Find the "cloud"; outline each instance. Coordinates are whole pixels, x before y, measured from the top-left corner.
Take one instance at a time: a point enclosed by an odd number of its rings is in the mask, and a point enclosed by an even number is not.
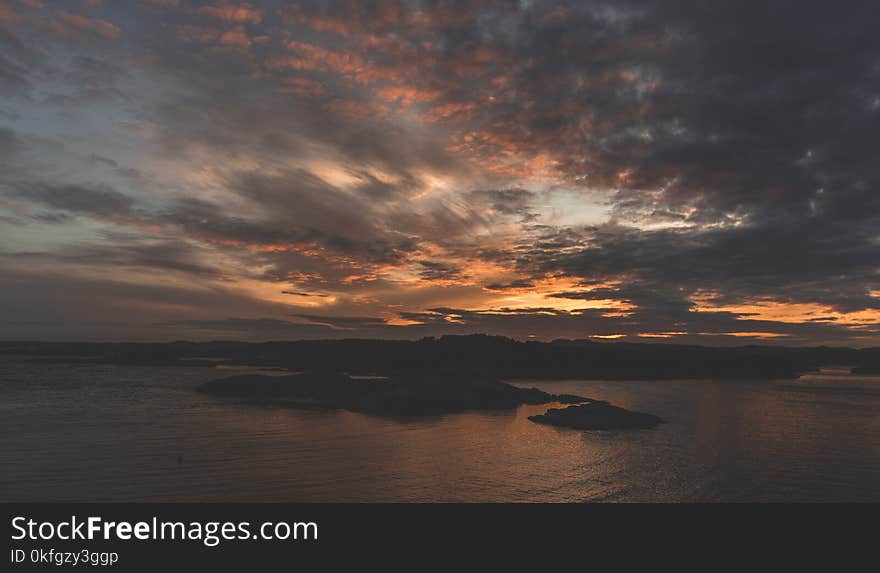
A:
[[[19,145],[15,132],[13,130],[3,127],[5,128],[0,128],[0,157],[7,157],[12,155],[17,149]]]
[[[478,190],[470,193],[470,198],[476,202],[484,202],[497,212],[503,214],[520,216],[527,220],[536,218],[531,211],[533,202],[536,198],[536,193],[523,189],[513,188],[511,189],[487,190]]]
[[[234,296],[234,309],[224,297],[173,301],[182,315],[156,326],[140,313],[130,329],[263,336],[328,336],[340,329],[353,336],[412,336],[485,331],[519,337],[595,336],[717,343],[756,341],[877,344],[880,183],[880,51],[871,2],[851,1],[830,11],[821,2],[750,2],[717,7],[694,1],[402,3],[212,3],[140,2],[122,7],[105,1],[86,8],[19,5],[0,11],[0,88],[6,97],[0,109],[10,125],[0,129],[0,215],[6,253],[47,272],[55,260],[54,280],[78,285],[107,271],[102,259],[123,269],[112,295],[121,301],[128,283],[158,281],[164,272]]]
[[[246,4],[225,4],[221,5],[212,5],[202,6],[197,9],[197,13],[227,22],[236,23],[242,23],[259,24],[263,18],[263,11]]]
[[[319,293],[315,293],[299,291],[282,291],[282,293],[294,296],[309,297],[326,297],[329,295]]]
[[[124,215],[132,213],[133,199],[113,189],[103,185],[93,186],[41,184],[33,182],[21,183],[9,192],[9,196],[19,199],[24,199],[38,203],[54,209],[75,213],[93,215]]]
[[[417,262],[420,267],[419,275],[423,280],[431,281],[452,280],[462,278],[462,270],[457,266],[447,263],[426,260],[422,260]]]
[[[89,36],[107,39],[115,39],[119,37],[121,33],[121,29],[109,21],[85,16],[64,11],[59,11],[56,15],[56,19],[47,25],[48,29],[55,33],[67,37]]]

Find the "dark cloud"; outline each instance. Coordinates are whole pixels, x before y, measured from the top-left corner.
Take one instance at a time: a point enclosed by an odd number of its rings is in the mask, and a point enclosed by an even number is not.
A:
[[[0,88],[4,96],[22,95],[29,91],[30,85],[25,69],[13,61],[0,54],[0,84]]]
[[[332,316],[325,316],[309,314],[296,314],[295,317],[306,321],[309,324],[326,326],[333,329],[349,330],[368,327],[383,326],[387,323],[384,319],[375,317]]]
[[[95,164],[99,164],[109,166],[114,168],[118,167],[118,163],[112,159],[98,154],[92,153],[89,157],[89,161]]]
[[[879,247],[871,238],[873,225],[837,228],[835,223],[819,219],[809,226],[797,218],[786,220],[773,220],[758,226],[712,230],[637,231],[623,228],[601,228],[584,231],[589,247],[561,256],[547,255],[542,247],[529,253],[529,260],[543,260],[542,269],[562,270],[573,276],[625,277],[626,286],[620,290],[636,303],[653,292],[662,292],[665,287],[679,287],[678,296],[683,299],[699,290],[718,291],[721,302],[740,302],[761,297],[769,297],[790,301],[825,303],[843,311],[877,308],[879,300],[868,292],[876,284]]]
[[[462,278],[462,270],[455,265],[447,263],[426,260],[422,260],[417,262],[420,267],[419,275],[422,279],[430,281],[457,279]]]
[[[54,184],[32,181],[15,183],[7,193],[10,197],[33,202],[63,211],[78,214],[110,216],[131,214],[135,201],[130,197],[105,185]]]
[[[494,291],[501,291],[513,289],[526,289],[534,286],[534,281],[527,279],[520,279],[518,280],[512,281],[505,283],[493,283],[485,286],[484,288]]]
[[[306,324],[277,319],[263,318],[254,319],[242,318],[225,318],[227,319],[172,321],[168,326],[177,329],[183,328],[203,335],[230,338],[238,337],[249,340],[258,339],[284,338],[291,339],[328,338],[334,337],[334,330],[329,326],[322,324]]]
[[[11,128],[0,127],[0,158],[4,158],[11,157],[18,148],[19,144],[16,134]]]
[[[319,297],[323,298],[329,295],[319,293],[315,293],[300,291],[290,291],[284,290],[286,291],[282,291],[282,294],[286,294],[294,296],[311,297]]]
[[[526,220],[533,220],[536,216],[531,211],[532,203],[535,199],[535,193],[522,189],[514,188],[510,189],[488,190],[479,190],[471,192],[469,196],[471,200],[488,204],[492,209],[499,213],[519,216]]]

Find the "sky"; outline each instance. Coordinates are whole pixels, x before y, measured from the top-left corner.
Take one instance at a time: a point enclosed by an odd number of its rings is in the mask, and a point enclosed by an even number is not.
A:
[[[481,332],[537,341],[560,338],[705,344],[880,345],[880,40],[874,2],[640,0],[556,2],[263,2],[163,0],[2,0],[0,9],[0,340],[249,340],[368,337],[407,338]]]

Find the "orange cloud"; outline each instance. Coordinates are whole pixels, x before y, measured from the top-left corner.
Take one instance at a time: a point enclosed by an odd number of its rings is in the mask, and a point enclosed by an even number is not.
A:
[[[422,116],[425,120],[434,122],[450,120],[461,121],[469,119],[478,107],[476,103],[472,102],[452,102],[441,104],[433,107]]]
[[[787,334],[768,332],[728,332],[722,333],[700,332],[700,336],[730,336],[738,338],[750,338],[767,339],[782,338],[791,336]]]
[[[384,35],[369,34],[360,36],[357,43],[364,49],[371,50],[398,57],[411,56],[415,54],[415,48],[405,40],[394,34]]]
[[[756,320],[762,320],[794,324],[821,321],[842,325],[853,326],[871,324],[880,324],[880,310],[873,309],[845,312],[838,311],[828,305],[816,303],[798,303],[774,301],[769,299],[740,304],[718,304],[713,301],[714,293],[699,293],[691,298],[695,305],[694,310],[698,312],[728,312]]]
[[[427,29],[459,27],[471,23],[474,19],[474,14],[467,11],[456,11],[446,5],[439,5],[433,9],[419,10],[408,13],[406,20],[411,30],[422,32]]]
[[[246,48],[250,46],[251,42],[249,38],[243,29],[240,27],[234,30],[223,32],[218,39],[219,44],[229,47],[238,48]]]
[[[0,26],[8,28],[13,26],[16,20],[16,14],[13,10],[11,5],[5,4],[0,4]]]
[[[390,86],[379,89],[375,92],[378,97],[389,102],[395,102],[404,107],[407,107],[415,103],[429,102],[436,99],[443,94],[438,90],[424,89],[413,86]]]
[[[275,71],[285,70],[334,72],[361,84],[368,85],[380,82],[401,83],[408,77],[415,75],[418,71],[416,64],[394,65],[377,64],[369,61],[357,53],[347,50],[332,50],[304,42],[292,41],[286,46],[292,55],[273,57],[266,61],[266,68]]]
[[[387,107],[382,105],[377,102],[369,100],[344,100],[340,99],[329,102],[325,107],[328,109],[349,117],[365,120],[377,121],[387,116],[392,111]]]
[[[263,18],[263,11],[246,5],[237,6],[231,5],[213,6],[203,6],[196,11],[201,14],[228,22],[235,23],[244,23],[259,24]]]
[[[346,37],[357,33],[360,29],[360,23],[354,20],[325,16],[315,16],[309,17],[302,15],[297,17],[299,22],[304,24],[319,32],[326,32],[335,34]]]
[[[292,41],[286,47],[295,55],[275,58],[268,62],[269,67],[275,69],[314,70],[330,70],[342,74],[355,74],[365,66],[363,58],[350,52],[329,50],[312,44],[302,42]]]
[[[368,85],[380,82],[401,83],[418,74],[418,67],[415,65],[383,65],[371,63],[367,64],[353,75],[353,79],[361,84]]]
[[[670,332],[639,333],[637,336],[641,338],[657,338],[664,339],[673,338],[673,337],[686,335],[689,333],[682,331],[672,331]]]
[[[63,11],[58,11],[56,20],[48,24],[48,28],[57,34],[69,37],[74,37],[82,35],[98,36],[107,39],[115,39],[120,35],[121,31],[117,26],[105,20],[88,18],[84,16]]]
[[[638,307],[628,301],[611,298],[595,299],[590,300],[559,298],[552,295],[561,291],[568,292],[587,292],[600,288],[609,288],[617,283],[610,282],[586,287],[580,286],[578,278],[549,276],[532,281],[528,286],[504,289],[499,291],[483,289],[490,297],[481,304],[499,308],[517,309],[540,308],[548,308],[557,311],[575,314],[588,309],[597,309],[609,311],[605,316],[627,316]]]
[[[289,6],[284,13],[285,18],[307,26],[318,32],[335,34],[344,37],[349,37],[386,28],[399,22],[401,18],[401,6],[396,2],[380,2],[373,6],[373,10],[367,10],[362,6],[354,2],[350,5],[347,16],[340,16],[325,14],[307,14],[300,5]]]

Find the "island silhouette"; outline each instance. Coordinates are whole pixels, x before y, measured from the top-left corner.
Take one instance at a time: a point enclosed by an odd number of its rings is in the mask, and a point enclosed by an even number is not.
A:
[[[340,409],[382,416],[415,416],[436,415],[473,410],[494,410],[511,409],[523,404],[570,403],[585,403],[591,399],[568,394],[554,395],[535,388],[523,388],[488,378],[439,375],[425,373],[389,378],[356,379],[344,374],[332,372],[310,372],[286,376],[241,375],[210,381],[197,388],[203,393],[263,404],[301,408]]]

